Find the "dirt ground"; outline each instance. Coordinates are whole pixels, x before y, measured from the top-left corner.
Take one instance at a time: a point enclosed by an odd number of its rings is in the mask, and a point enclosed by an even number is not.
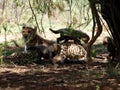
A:
[[[60,64],[56,67],[51,64],[48,60],[44,61],[38,65],[39,64],[31,63],[22,65],[20,64],[16,64],[17,62],[10,64],[6,64],[4,63],[0,65],[0,90],[120,90],[120,67],[118,61],[117,63],[111,62],[113,63],[107,63],[105,59],[101,58],[103,59],[94,58],[94,63],[93,61],[92,68],[91,66],[89,70],[87,67],[87,66],[86,62],[79,61],[75,61],[67,62]],[[18,62],[25,62],[25,60],[29,60],[29,58],[23,58],[22,56],[20,60],[18,56]],[[100,54],[105,56],[107,54]],[[7,59],[8,62],[11,59]],[[99,53],[98,57],[100,55]],[[14,59],[17,60],[17,58]]]
[[[0,68],[0,90],[120,90],[120,77],[119,75],[114,73],[110,73],[110,71],[114,69],[111,66],[110,70],[106,68],[110,65],[109,64],[101,63],[94,63],[92,68],[91,69],[87,69],[85,63],[77,63],[73,62],[75,63],[68,63],[60,65],[56,68],[52,65],[48,63],[46,63],[39,65],[31,64],[23,66],[13,65],[1,65]]]
[[[87,67],[85,62],[80,62],[76,61],[68,62],[61,64],[60,63],[58,67],[54,67],[53,65],[46,61],[41,64],[37,65],[33,63],[31,64],[23,65],[11,64],[13,65],[8,64],[4,64],[4,63],[0,65],[0,90],[120,90],[120,68],[119,63],[115,63],[113,62],[112,64],[107,62],[105,58],[103,58],[106,54],[106,53],[101,52],[103,53],[99,53],[98,57],[101,57],[101,58],[94,58],[94,63],[93,63],[91,68],[89,70]],[[107,35],[104,33],[100,35],[101,38],[98,38],[97,43],[101,43],[103,36]],[[24,58],[19,59],[22,60],[24,60]]]

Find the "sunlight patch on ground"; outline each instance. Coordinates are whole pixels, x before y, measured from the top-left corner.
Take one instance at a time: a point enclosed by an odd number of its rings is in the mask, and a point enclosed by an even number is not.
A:
[[[23,73],[29,71],[30,71],[30,69],[24,66],[21,66],[17,67],[10,67],[12,68],[8,67],[0,67],[1,69],[0,68],[0,73],[5,73],[9,72],[16,73]]]

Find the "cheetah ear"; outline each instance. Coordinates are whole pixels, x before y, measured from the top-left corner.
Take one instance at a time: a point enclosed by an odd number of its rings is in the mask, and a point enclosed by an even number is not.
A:
[[[23,26],[22,29],[23,29],[27,26]]]

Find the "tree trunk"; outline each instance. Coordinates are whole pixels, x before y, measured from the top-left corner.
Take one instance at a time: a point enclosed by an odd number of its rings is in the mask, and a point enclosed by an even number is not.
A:
[[[101,4],[101,12],[102,16],[107,23],[109,27],[109,29],[113,37],[114,41],[115,44],[117,49],[118,57],[120,60],[120,51],[119,53],[120,49],[120,42],[119,44],[120,40],[120,30],[119,32],[120,28],[120,9],[119,11],[120,1],[118,0],[100,0]]]
[[[98,13],[96,9],[96,4],[93,0],[89,0],[92,13],[93,17],[94,24],[93,22],[94,26],[93,24],[93,31],[92,35],[93,33],[92,38],[89,42],[87,46],[87,54],[88,64],[88,68],[90,66],[92,61],[91,55],[90,51],[91,53],[91,48],[94,43],[98,37],[99,37],[102,32],[102,27],[99,17]],[[97,28],[98,27],[95,35],[94,36],[94,32],[96,24],[97,24]]]

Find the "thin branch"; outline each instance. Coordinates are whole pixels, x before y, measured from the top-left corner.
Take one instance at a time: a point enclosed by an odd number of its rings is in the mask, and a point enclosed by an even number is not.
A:
[[[3,0],[2,7],[2,16],[3,18],[4,14],[6,4],[6,0]]]
[[[38,20],[37,22],[37,17],[34,11],[30,2],[30,0],[28,0],[30,8],[35,19],[36,23],[37,26],[39,31],[41,31],[39,27]]]
[[[92,45],[100,35],[102,32],[102,26],[100,21],[99,16],[96,9],[95,4],[96,3],[90,2],[90,6],[92,10],[92,14],[94,15],[96,23],[97,23],[98,29],[94,37],[92,37],[94,38],[90,40],[92,41],[90,41]]]
[[[112,37],[111,33],[110,32],[106,26],[105,25],[101,17],[100,18],[102,24],[105,28],[110,36]]]
[[[96,23],[95,22],[95,16],[93,16],[93,27],[92,34],[92,38],[94,38],[95,30]]]

